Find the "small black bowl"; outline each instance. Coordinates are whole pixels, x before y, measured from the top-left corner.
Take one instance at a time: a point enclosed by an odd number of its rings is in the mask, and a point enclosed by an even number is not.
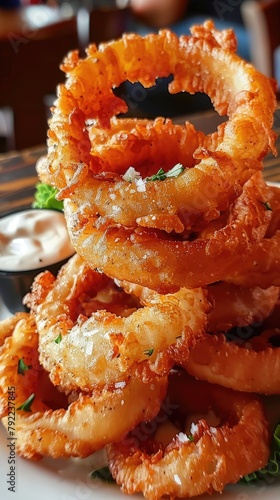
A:
[[[59,262],[39,269],[16,272],[0,271],[0,289],[2,301],[9,311],[13,314],[17,312],[28,311],[27,307],[23,305],[22,301],[24,296],[29,292],[35,276],[47,269],[54,275],[56,276],[59,270],[69,259],[64,260]]]
[[[12,314],[23,311],[28,311],[27,307],[22,302],[25,295],[29,292],[35,276],[48,269],[52,274],[56,276],[59,270],[69,259],[75,252],[69,241],[69,248],[64,258],[54,262],[47,263],[43,266],[36,266],[36,268],[20,270],[6,270],[0,269],[0,293],[3,303]],[[57,215],[61,221],[64,221],[64,217],[62,213],[56,211],[51,209],[33,209],[29,208],[12,213],[1,218],[2,230],[0,226],[0,234],[4,234],[3,227],[5,223],[11,220],[11,216],[21,214],[32,212],[32,216],[35,211],[45,214],[44,215],[47,219],[47,224],[44,222],[43,228],[46,226],[46,231],[55,226]],[[36,228],[34,230],[35,237],[37,237]],[[52,218],[55,213],[55,217],[52,225]],[[65,230],[67,231],[65,222]],[[22,231],[26,231],[24,227]],[[57,243],[57,238],[54,242]],[[50,234],[48,231],[48,238]]]

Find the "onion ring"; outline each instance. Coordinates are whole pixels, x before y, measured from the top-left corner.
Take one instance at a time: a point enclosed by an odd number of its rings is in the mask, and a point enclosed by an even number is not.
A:
[[[32,306],[31,310],[35,315],[39,339],[40,362],[49,373],[54,385],[59,385],[68,390],[80,389],[86,391],[122,382],[132,371],[139,374],[144,382],[151,380],[157,375],[162,376],[167,375],[174,363],[185,360],[193,343],[203,334],[206,326],[206,311],[209,307],[205,292],[201,289],[181,289],[176,294],[160,295],[156,293],[142,301],[144,307],[132,309],[127,317],[107,311],[105,302],[97,304],[97,310],[87,317],[79,304],[87,296],[93,296],[104,289],[104,279],[109,279],[90,269],[81,257],[75,255],[61,270],[45,298],[41,301],[42,293],[36,305],[36,296],[40,287],[46,289],[45,280],[49,273],[43,273],[35,278],[33,295],[27,299]]]
[[[234,203],[225,226],[217,230],[211,238],[199,239],[191,241],[184,241],[172,235],[168,238],[165,232],[154,232],[145,228],[133,230],[120,226],[103,225],[98,217],[90,217],[90,213],[85,213],[84,205],[78,206],[71,199],[66,199],[64,203],[66,221],[69,234],[75,249],[88,263],[93,268],[98,268],[108,275],[119,279],[133,282],[162,293],[173,292],[182,287],[199,287],[222,280],[237,268],[240,262],[240,254],[246,253],[254,241],[259,241],[265,233],[270,217],[270,212],[266,210],[261,201],[267,200],[268,188],[262,179],[261,174],[257,173],[245,184],[242,193]],[[125,258],[126,265],[122,264]]]
[[[261,289],[260,287],[246,288],[222,282],[207,286],[207,298],[212,307],[208,307],[207,316],[207,331],[212,333],[225,332],[231,328],[236,326],[240,327],[252,324],[252,323],[259,324],[272,313],[279,297],[279,287],[272,286],[265,290]],[[129,282],[115,280],[118,285],[127,293],[139,298],[142,303],[153,300],[156,295],[154,291]]]
[[[279,300],[269,316],[259,317],[256,323],[252,323],[245,328],[240,327],[220,335],[214,335],[208,334],[194,346],[184,367],[189,373],[198,378],[213,383],[218,383],[222,386],[245,392],[252,392],[264,394],[280,394],[280,325],[279,321],[280,307]]]
[[[29,338],[32,346],[38,343],[34,318],[27,313],[19,313],[0,322],[0,329],[6,332],[5,338],[1,344],[0,353],[0,418],[7,414],[9,397],[8,396],[9,387],[21,387],[21,395],[24,402],[30,395],[29,389],[30,385],[34,385],[40,371],[38,356],[30,349],[30,345],[25,345],[24,341],[25,337]],[[32,365],[32,370],[27,370],[24,378],[18,371],[18,363],[19,359],[23,359],[26,366]]]
[[[217,427],[210,426],[203,417],[191,425],[190,431],[182,429],[166,447],[156,443],[152,434],[145,435],[143,426],[134,431],[119,443],[114,443],[107,446],[109,465],[112,474],[125,493],[131,494],[141,491],[148,500],[157,500],[166,495],[173,497],[190,497],[204,493],[221,492],[227,483],[235,483],[243,476],[266,465],[269,454],[268,427],[261,402],[257,397],[243,394],[191,379],[184,372],[170,376],[168,395],[168,407],[175,408],[181,422],[188,414],[209,412],[210,407],[222,421]],[[153,420],[155,425],[164,421],[164,415]],[[148,451],[144,438],[148,438]],[[148,428],[154,430],[152,423]]]
[[[84,217],[99,216],[111,223],[120,224],[132,228],[140,226],[166,230],[170,232],[174,230],[179,233],[201,219],[200,214],[203,210],[202,222],[218,217],[220,210],[225,210],[238,192],[237,184],[231,195],[226,188],[219,193],[217,192],[221,186],[214,171],[209,170],[206,181],[205,175],[203,189],[197,190],[197,178],[201,176],[199,171],[191,169],[188,175],[188,189],[192,191],[192,207],[189,206],[186,197],[184,185],[185,181],[184,174],[180,174],[177,178],[167,178],[164,182],[158,181],[148,182],[137,175],[134,181],[124,181],[121,177],[111,174],[95,176],[89,175],[73,191],[66,189],[60,192],[57,198],[64,199],[68,196],[78,205]],[[236,162],[217,154],[215,158],[219,166],[226,165],[232,171],[236,170]],[[180,225],[178,230],[175,224],[167,230],[165,224],[159,224],[160,218],[166,218],[170,220],[171,216]]]
[[[111,119],[109,130],[92,125],[89,128],[89,136],[92,146],[92,153],[97,160],[98,157],[101,172],[107,172],[124,173],[132,164],[136,171],[139,166],[142,176],[148,176],[160,165],[164,170],[168,170],[170,166],[179,163],[186,165],[190,168],[194,166],[196,162],[193,156],[196,149],[204,144],[205,138],[204,133],[195,130],[194,126],[187,121],[183,125],[173,124],[171,119],[166,119],[160,116],[154,120],[131,118]],[[168,141],[168,149],[165,147]]]
[[[15,429],[16,437],[16,450],[18,454],[26,458],[36,460],[45,455],[55,458],[76,456],[84,457],[89,455],[109,442],[121,439],[127,432],[144,419],[150,419],[157,413],[166,391],[166,379],[155,377],[152,384],[145,384],[139,378],[132,376],[127,378],[120,387],[108,387],[101,391],[92,391],[88,396],[79,391],[72,397],[72,402],[64,408],[60,404],[66,400],[60,392],[55,403],[61,402],[55,410],[45,401],[48,399],[53,400],[53,394],[47,394],[51,387],[42,382],[43,369],[38,368],[38,338],[34,319],[31,315],[18,321],[11,337],[7,338],[1,349],[0,369],[1,375],[1,389],[8,401],[9,386],[16,388],[13,406],[16,410]],[[32,394],[36,395],[30,411],[18,408]],[[22,357],[29,369],[22,375],[18,373],[18,362]],[[4,426],[8,427],[8,408],[6,403],[1,415]]]
[[[184,90],[191,93],[204,92],[212,99],[214,107],[219,113],[228,115],[229,121],[222,126],[218,135],[220,139],[215,151],[203,150],[193,154],[198,161],[196,168],[187,168],[179,178],[171,179],[172,192],[181,191],[183,195],[179,196],[174,208],[179,213],[182,208],[185,214],[209,214],[220,210],[220,198],[224,206],[225,192],[229,201],[233,199],[255,170],[262,168],[260,161],[274,143],[275,135],[272,131],[273,115],[276,106],[275,89],[271,81],[259,73],[249,64],[244,62],[235,54],[236,40],[232,30],[218,32],[210,20],[202,26],[193,26],[191,35],[178,38],[168,30],[144,37],[129,34],[116,41],[100,45],[98,49],[93,45],[88,48],[87,57],[80,61],[77,52],[71,53],[61,67],[67,74],[67,83],[60,85],[50,124],[47,158],[38,165],[38,173],[41,180],[66,191],[60,196],[70,196],[87,177],[89,172],[95,174],[104,171],[98,150],[94,148],[95,132],[99,127],[109,130],[115,127],[116,115],[127,110],[126,104],[112,90],[127,79],[133,82],[138,81],[147,87],[154,85],[156,78],[174,75],[174,79],[169,86],[169,92],[174,93]],[[145,217],[151,213],[149,206],[151,200],[155,200],[155,215],[168,212],[166,200],[162,208],[162,183],[157,181],[147,192],[140,194],[138,204],[141,210],[137,217]],[[113,145],[110,156],[110,164],[106,163],[106,171],[114,170],[115,149]],[[119,203],[119,212],[125,212],[128,196],[124,204]],[[128,146],[132,135],[124,134],[124,140]],[[128,182],[123,180],[123,191],[131,188]],[[158,139],[156,124],[147,130],[154,129],[156,143]],[[118,194],[118,188],[111,187],[111,194]],[[184,207],[179,205],[184,198]],[[214,139],[209,141],[213,147]],[[137,142],[141,144],[141,137]]]
[[[201,380],[207,381],[211,383],[217,383],[223,386],[240,391],[264,394],[280,394],[280,347],[274,347],[266,341],[271,337],[278,335],[277,329],[273,330],[270,329],[261,333],[258,337],[259,343],[264,343],[264,347],[260,350],[255,350],[253,340],[248,340],[244,345],[237,343],[227,341],[225,334],[215,335],[208,334],[195,345],[187,361],[182,366],[192,375]]]
[[[272,311],[278,299],[279,293],[279,287],[272,286],[264,290],[259,287],[247,288],[236,285],[221,282],[208,287],[208,299],[213,305],[208,314],[208,331],[212,333],[226,332],[233,327],[239,327],[262,322]]]
[[[280,258],[279,254],[280,242],[280,187],[270,187],[266,205],[272,216],[265,235],[258,244],[252,244],[250,251],[245,255],[243,255],[237,267],[225,276],[225,281],[233,283],[243,286],[260,286],[264,288],[270,287],[271,285],[280,286]]]
[[[25,313],[21,313],[19,312],[12,316],[7,318],[4,320],[0,321],[0,347],[2,346],[6,338],[10,336],[12,333],[14,329],[20,318],[24,318],[25,317]]]

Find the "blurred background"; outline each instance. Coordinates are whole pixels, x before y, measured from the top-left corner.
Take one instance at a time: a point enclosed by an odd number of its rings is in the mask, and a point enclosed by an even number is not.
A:
[[[85,48],[90,43],[98,43],[119,37],[125,32],[136,32],[142,34],[156,32],[161,28],[169,27],[178,35],[189,34],[189,28],[194,24],[199,24],[209,18],[213,19],[217,28],[221,29],[232,27],[237,35],[239,55],[252,63],[266,75],[280,80],[280,0],[112,0],[44,0],[0,0],[0,152],[29,148],[46,142],[47,132],[47,121],[50,114],[50,107],[54,100],[58,83],[64,81],[64,74],[58,67],[69,50],[78,49],[81,57],[85,55]],[[126,100],[129,108],[128,115],[132,116],[152,118],[159,115],[173,117],[189,114],[210,109],[212,105],[208,97],[201,94],[190,95],[185,93],[170,96],[166,89],[172,75],[168,78],[159,80],[153,89],[145,89],[139,84],[124,83],[116,92]]]

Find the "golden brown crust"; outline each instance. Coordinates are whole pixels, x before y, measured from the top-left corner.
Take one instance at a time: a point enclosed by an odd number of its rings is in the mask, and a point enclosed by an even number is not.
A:
[[[65,215],[69,233],[73,246],[93,268],[97,267],[107,274],[121,280],[127,280],[158,291],[160,293],[167,293],[176,291],[181,287],[200,287],[221,280],[239,268],[253,244],[254,239],[257,243],[265,234],[270,218],[270,213],[260,201],[268,198],[268,189],[258,172],[246,183],[242,192],[233,205],[225,225],[215,231],[211,237],[202,239],[184,240],[171,234],[149,230],[144,228],[131,229],[123,226],[111,225],[96,217],[90,217],[90,211],[85,207],[80,208],[75,202],[69,199],[65,200]]]
[[[62,392],[58,393],[56,389],[51,385],[46,374],[39,363],[38,354],[38,339],[34,317],[26,314],[24,318],[18,320],[13,331],[1,349],[0,369],[1,405],[1,413],[2,421],[7,430],[11,428],[16,436],[16,450],[18,454],[29,459],[37,460],[45,455],[55,458],[77,456],[84,457],[89,455],[109,442],[121,439],[127,432],[144,419],[150,420],[159,410],[161,402],[165,394],[167,382],[165,378],[154,377],[153,383],[146,384],[133,374],[125,378],[120,386],[103,388],[103,391],[92,391],[86,394],[79,390],[72,396],[72,402],[67,403],[67,399]],[[30,409],[26,410],[18,408],[33,394],[35,398]],[[23,374],[18,371],[18,362],[22,358],[28,368]]]
[[[201,380],[205,380],[211,383],[217,383],[225,387],[240,391],[267,394],[280,394],[280,348],[269,345],[265,345],[263,349],[259,350],[255,350],[250,340],[244,343],[241,338],[237,343],[231,341],[227,341],[223,334],[217,335],[211,335],[209,334],[195,345],[186,363],[183,363],[184,368],[192,375]],[[260,342],[266,335],[264,331],[259,337]],[[272,338],[276,333],[270,330],[269,334]]]
[[[180,419],[189,417],[192,424],[189,430],[178,431],[172,441],[166,446],[156,443],[154,433],[148,434],[150,451],[154,446],[156,451],[148,453],[144,448],[147,436],[141,427],[119,443],[114,443],[107,446],[110,470],[123,491],[129,494],[142,492],[147,500],[157,500],[168,494],[172,498],[190,497],[206,493],[221,492],[226,484],[238,482],[241,477],[253,469],[257,470],[266,464],[269,452],[268,439],[268,428],[261,402],[257,398],[191,379],[183,372],[170,376],[168,394],[168,414],[159,415],[149,427],[154,428],[170,416],[170,410],[173,408]],[[221,420],[217,426],[206,423],[205,417],[194,417],[210,410]],[[260,448],[256,449],[254,442],[260,442]]]
[[[79,389],[86,391],[113,385],[123,381],[132,373],[138,373],[144,381],[153,380],[155,376],[166,376],[175,361],[186,360],[190,348],[199,337],[203,335],[206,325],[206,312],[209,307],[205,291],[201,289],[188,290],[183,288],[174,294],[164,295],[154,294],[141,300],[141,308],[133,296],[117,290],[113,280],[91,269],[80,256],[75,255],[61,270],[45,298],[33,308],[39,337],[40,362],[49,373],[53,383],[69,390]],[[39,286],[44,287],[46,273],[35,278],[34,287],[36,294]],[[31,299],[31,303],[35,304],[35,299]],[[60,337],[59,343],[54,341]]]
[[[161,167],[161,158],[165,158],[163,163],[170,168],[181,161],[186,168],[179,181],[173,178],[170,184],[184,193],[184,207],[191,213],[205,213],[215,209],[220,210],[227,194],[227,199],[234,198],[236,192],[259,166],[259,162],[273,144],[275,136],[271,129],[273,124],[273,114],[276,106],[275,91],[271,82],[235,54],[236,44],[235,34],[230,30],[219,32],[209,20],[202,26],[193,27],[191,36],[178,37],[168,30],[144,37],[133,34],[125,34],[121,39],[96,47],[90,45],[86,59],[79,59],[76,52],[69,55],[62,67],[67,75],[65,84],[60,85],[50,124],[47,159],[38,164],[38,172],[41,180],[64,190],[63,196],[70,196],[90,173],[116,172],[122,175],[131,164],[145,176],[148,166],[158,161],[157,169]],[[117,119],[116,115],[126,111],[126,105],[122,99],[114,95],[113,89],[128,79],[132,82],[138,81],[146,87],[154,85],[156,78],[174,75],[168,91],[175,93],[182,90],[192,93],[201,92],[209,95],[216,110],[221,114],[228,114],[229,120],[222,128],[215,149],[216,133],[205,142],[210,149],[194,154],[195,146],[203,145],[203,135],[196,133],[191,125],[179,127],[168,120],[164,125],[161,118],[153,122]],[[199,193],[214,174],[216,184],[214,197],[211,188],[198,207],[193,204],[194,185]],[[161,181],[156,181],[155,193],[146,195],[146,207],[156,194],[158,205],[161,199]],[[125,190],[130,184],[123,179],[117,189],[112,188],[112,194],[117,194],[119,187]],[[213,152],[224,156],[227,160],[221,167]],[[131,151],[121,163],[121,153],[125,150]],[[189,167],[194,164],[191,155],[197,160],[193,173]],[[119,212],[125,212],[126,208],[119,202]],[[181,207],[178,199],[175,204],[177,212]],[[229,164],[235,159],[235,171]],[[147,141],[152,141],[153,146],[147,148]],[[171,147],[179,139],[178,148]],[[96,199],[97,206],[104,205]],[[131,210],[135,202],[131,199]],[[138,213],[139,217],[148,214]],[[166,134],[171,136],[165,141]],[[138,204],[142,196],[140,192]]]

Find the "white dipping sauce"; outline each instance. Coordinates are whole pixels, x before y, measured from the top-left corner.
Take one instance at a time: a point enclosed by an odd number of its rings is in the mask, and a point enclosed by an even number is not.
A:
[[[0,218],[0,271],[22,271],[43,268],[68,258],[75,253],[69,238],[63,213],[58,211],[46,209],[28,209]]]

